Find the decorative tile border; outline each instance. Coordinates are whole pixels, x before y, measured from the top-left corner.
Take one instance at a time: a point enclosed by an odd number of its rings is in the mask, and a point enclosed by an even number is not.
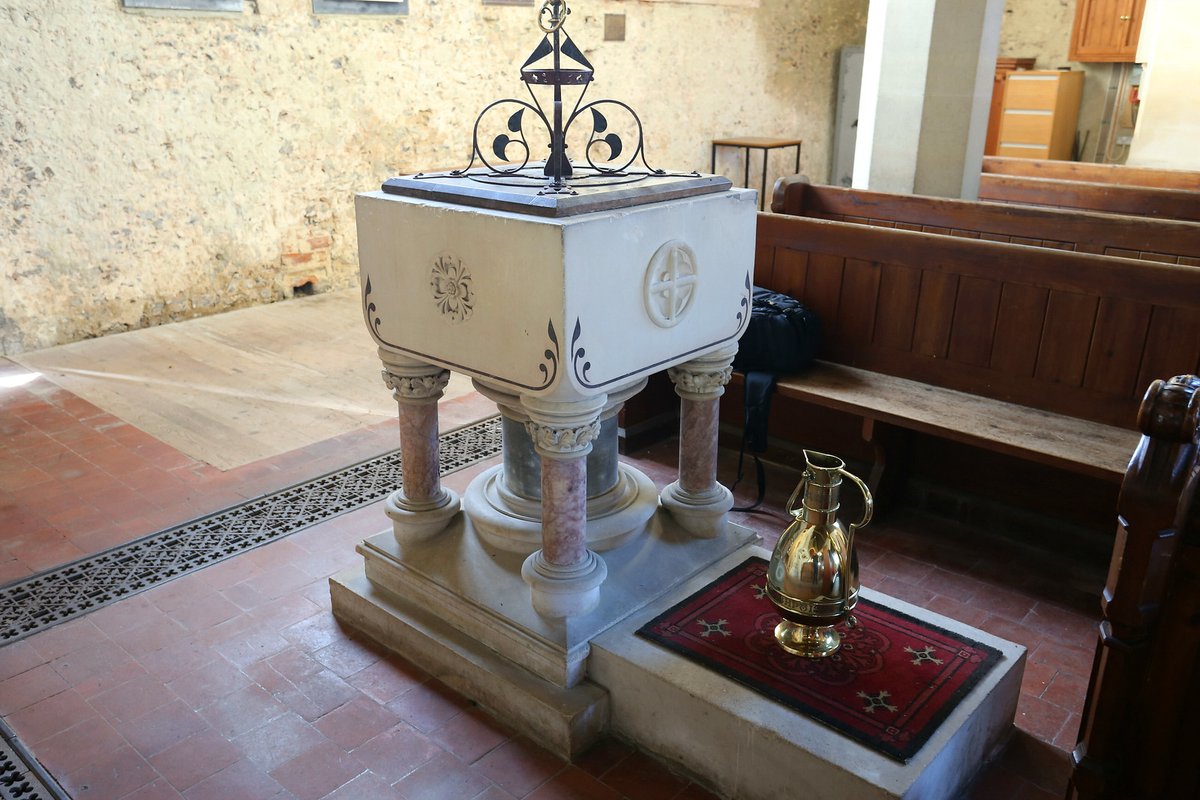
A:
[[[16,738],[7,724],[0,720],[0,800],[71,800],[53,778]]]
[[[197,570],[386,497],[401,486],[401,460],[399,451],[392,452],[140,539],[0,587],[0,645],[7,644]],[[447,474],[501,453],[501,428],[498,416],[448,432],[440,437],[441,474]],[[0,778],[0,800],[6,798]]]

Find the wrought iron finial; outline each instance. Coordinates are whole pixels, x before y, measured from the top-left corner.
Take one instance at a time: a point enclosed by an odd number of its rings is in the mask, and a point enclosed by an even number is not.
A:
[[[576,194],[576,187],[594,187],[638,182],[649,177],[695,177],[698,173],[670,173],[651,167],[645,159],[642,121],[628,104],[610,98],[583,103],[594,74],[594,67],[564,28],[571,11],[566,0],[543,0],[536,21],[543,38],[519,69],[531,99],[508,98],[492,102],[479,113],[473,129],[471,160],[465,168],[442,174],[418,174],[415,178],[462,178],[493,185],[540,188],[538,194]],[[530,140],[548,134],[548,153],[544,161],[534,159]],[[568,107],[563,90],[581,86],[573,106]],[[568,153],[571,141],[576,145],[577,159],[573,162]],[[534,87],[547,87],[540,98]],[[502,131],[489,137],[485,130]],[[582,130],[590,122],[590,132]]]
[[[569,9],[566,2],[555,2],[552,0],[545,0],[539,12],[538,24],[542,31],[546,33],[553,33],[560,29],[566,20],[566,15],[570,13]],[[549,17],[549,24],[542,24],[542,17]]]

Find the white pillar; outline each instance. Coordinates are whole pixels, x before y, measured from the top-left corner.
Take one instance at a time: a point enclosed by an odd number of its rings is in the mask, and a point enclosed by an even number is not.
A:
[[[1147,4],[1139,41],[1137,59],[1145,65],[1139,92],[1141,101],[1127,164],[1132,166],[1200,170],[1200,106],[1196,98],[1196,80],[1200,72],[1200,5],[1194,0],[1152,0]]]
[[[853,176],[854,188],[973,199],[977,197],[1004,0],[871,0],[868,17]]]

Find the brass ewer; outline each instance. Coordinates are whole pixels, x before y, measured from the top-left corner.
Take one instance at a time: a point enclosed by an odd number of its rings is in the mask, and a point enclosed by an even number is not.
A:
[[[846,470],[844,460],[831,455],[805,450],[806,469],[787,505],[787,511],[795,519],[778,540],[769,564],[766,585],[767,595],[784,618],[773,631],[777,642],[787,651],[800,656],[818,658],[833,655],[841,645],[841,638],[834,626],[847,618],[857,603],[859,588],[857,556],[854,547],[855,532],[869,523],[873,512],[873,497],[863,481]],[[851,479],[863,493],[865,503],[863,518],[847,528],[837,519],[843,477]],[[802,493],[802,504],[798,509],[793,506]]]

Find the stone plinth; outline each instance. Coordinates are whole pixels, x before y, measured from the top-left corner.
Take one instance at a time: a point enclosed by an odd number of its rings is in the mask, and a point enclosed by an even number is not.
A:
[[[594,611],[561,620],[536,614],[519,574],[523,557],[485,544],[461,515],[436,539],[399,545],[389,531],[366,540],[358,547],[365,563],[331,578],[334,613],[343,621],[365,632],[488,709],[509,725],[566,758],[580,753],[608,728],[608,692],[586,676],[591,641],[609,627],[757,537],[748,530],[732,524],[718,537],[698,540],[677,526],[666,514],[653,517],[644,537],[602,555],[609,573]]]
[[[752,555],[769,558],[769,551],[747,546],[593,640],[588,667],[589,678],[607,690],[613,732],[666,759],[680,765],[725,796],[748,800],[776,800],[793,797],[825,800],[957,800],[983,763],[998,751],[1011,733],[1025,660],[1025,648],[864,587],[861,595],[914,617],[990,645],[1004,657],[961,702],[908,764],[901,764],[763,696],[635,635],[636,630],[683,598],[705,586]]]

